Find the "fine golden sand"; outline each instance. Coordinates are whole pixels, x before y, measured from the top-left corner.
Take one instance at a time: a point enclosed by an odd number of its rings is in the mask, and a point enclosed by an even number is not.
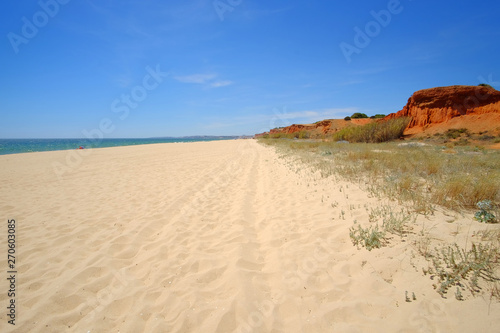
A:
[[[500,328],[500,305],[484,295],[459,302],[452,295],[444,300],[432,287],[432,282],[420,269],[425,261],[414,254],[410,241],[395,240],[387,247],[370,251],[353,247],[348,231],[355,221],[366,225],[369,209],[385,204],[398,205],[373,198],[353,184],[323,178],[279,157],[272,148],[263,146],[252,140],[165,144],[88,150],[79,155],[73,150],[0,156],[0,216],[4,223],[0,235],[3,254],[0,284],[0,332],[377,332],[498,332]],[[7,323],[8,290],[6,252],[8,219],[16,219],[16,326]],[[439,213],[424,219],[440,238],[467,231],[467,218]],[[405,302],[405,292],[416,297],[409,302]]]

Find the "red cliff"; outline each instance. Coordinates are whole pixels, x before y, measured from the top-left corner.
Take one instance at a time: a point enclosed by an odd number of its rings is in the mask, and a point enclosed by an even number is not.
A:
[[[290,134],[302,132],[307,132],[309,137],[321,137],[322,135],[331,134],[339,130],[348,126],[364,125],[374,120],[367,118],[362,118],[360,119],[353,119],[348,121],[341,119],[330,119],[319,121],[313,124],[293,124],[289,126],[285,127],[272,129],[268,132],[257,134],[254,136],[259,137],[263,136],[267,134],[271,135],[274,134]]]
[[[476,127],[471,130],[496,130],[500,125],[500,91],[488,87],[480,86],[448,86],[421,90],[414,93],[409,99],[406,105],[403,109],[395,113],[388,115],[385,119],[397,118],[404,116],[412,117],[405,134],[416,134],[428,128],[446,124],[450,127]]]

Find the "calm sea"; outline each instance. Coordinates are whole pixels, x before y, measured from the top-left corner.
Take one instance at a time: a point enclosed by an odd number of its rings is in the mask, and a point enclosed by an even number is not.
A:
[[[195,138],[152,138],[148,139],[144,138],[138,139],[103,139],[98,142],[95,140],[91,141],[86,139],[0,139],[0,155],[34,152],[78,149],[79,147],[88,148],[98,148],[123,146],[163,143],[184,142],[191,142],[208,141],[234,139],[234,137],[199,137]]]

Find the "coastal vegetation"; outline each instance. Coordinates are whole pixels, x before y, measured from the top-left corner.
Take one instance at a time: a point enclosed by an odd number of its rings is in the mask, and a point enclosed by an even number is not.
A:
[[[373,250],[389,245],[392,239],[389,235],[399,235],[402,241],[416,226],[415,216],[429,217],[439,210],[470,217],[470,223],[482,223],[486,226],[500,222],[500,151],[485,149],[479,146],[471,146],[469,140],[482,137],[486,140],[495,140],[496,136],[484,138],[485,134],[471,133],[465,129],[453,129],[430,138],[423,138],[419,140],[394,141],[401,136],[409,119],[400,118],[393,121],[377,122],[362,126],[348,127],[337,132],[328,140],[306,140],[260,139],[261,143],[275,147],[281,154],[306,165],[323,177],[331,177],[356,183],[373,197],[394,202],[405,209],[404,213],[396,214],[390,209],[382,209],[372,214],[368,225],[355,222],[350,231],[350,238],[355,246]],[[413,246],[429,265],[421,270],[433,279],[434,287],[441,296],[446,297],[448,291],[453,289],[456,300],[464,300],[464,292],[474,295],[487,290],[492,298],[500,299],[500,288],[498,284],[500,275],[500,229],[494,228],[476,234],[474,241],[460,246],[455,243],[438,242],[426,232],[413,233]]]
[[[455,210],[474,209],[477,203],[484,200],[490,200],[496,210],[500,202],[500,151],[467,146],[439,146],[416,141],[403,142],[369,143],[347,143],[332,141],[313,141],[266,139],[260,139],[263,144],[275,146],[283,152],[297,156],[301,161],[313,166],[325,177],[335,175],[344,179],[363,184],[374,196],[384,196],[402,203],[411,203],[416,212],[428,214],[437,206]]]
[[[376,114],[372,116],[368,117],[366,114],[362,113],[355,113],[351,116],[347,116],[343,119],[347,121],[348,121],[352,119],[362,119],[366,118],[375,119],[381,119],[385,117],[385,115],[383,114]]]
[[[500,149],[500,129],[498,125],[500,100],[500,93],[487,83],[478,86],[454,86],[425,89],[415,92],[401,110],[388,116],[378,115],[369,118],[366,114],[356,113],[341,120],[329,120],[330,126],[293,125],[280,130],[258,135],[263,144],[274,146],[284,159],[291,159],[290,167],[305,170],[312,177],[332,178],[336,181],[347,181],[366,191],[369,199],[374,198],[380,205],[358,214],[348,232],[351,243],[361,251],[381,251],[380,256],[394,257],[394,246],[417,262],[413,268],[431,278],[435,291],[444,298],[453,297],[460,301],[479,295],[500,300]],[[343,209],[338,217],[346,220]],[[411,301],[406,291],[406,302]],[[311,132],[296,133],[305,129]]]
[[[277,132],[264,133],[261,137],[265,139],[278,139],[282,138],[289,139],[299,139],[318,138],[337,141],[342,140],[346,140],[352,142],[383,142],[393,140],[402,137],[404,131],[410,120],[408,117],[403,117],[387,120],[380,119],[384,115],[376,115],[371,119],[378,119],[378,120],[362,125],[349,125],[332,134],[328,135],[324,134],[318,137],[317,133],[312,133],[311,131],[303,130],[291,132],[275,131]],[[356,113],[349,117],[344,118],[344,120],[359,119],[368,118],[365,114]],[[275,128],[275,130],[280,130],[284,128]]]
[[[374,122],[361,126],[351,126],[344,128],[333,134],[333,140],[338,141],[343,140],[351,142],[358,142],[375,143],[384,142],[397,139],[401,137],[410,120],[408,117],[402,117],[384,121]],[[354,118],[354,114],[353,116],[350,118]]]
[[[351,119],[357,119],[368,118],[368,116],[366,114],[362,113],[354,113],[351,117]]]

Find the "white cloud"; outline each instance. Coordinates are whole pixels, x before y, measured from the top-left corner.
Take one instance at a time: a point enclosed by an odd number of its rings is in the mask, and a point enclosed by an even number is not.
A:
[[[212,88],[217,88],[231,85],[235,82],[228,80],[216,80],[218,74],[192,74],[194,75],[181,76],[177,76],[173,78],[180,82],[184,83],[199,84],[206,85]]]
[[[365,82],[365,80],[361,80],[361,79],[358,80],[354,79],[350,79],[352,80],[347,80],[342,82],[337,85],[340,86],[344,86],[360,84]]]
[[[230,85],[234,84],[232,83],[234,82],[227,80],[223,81],[219,81],[213,82],[210,84],[210,86],[215,88],[222,87]]]
[[[180,82],[187,83],[204,84],[215,78],[218,75],[212,74],[195,74],[193,75],[183,76],[179,76],[175,77],[176,80]]]

